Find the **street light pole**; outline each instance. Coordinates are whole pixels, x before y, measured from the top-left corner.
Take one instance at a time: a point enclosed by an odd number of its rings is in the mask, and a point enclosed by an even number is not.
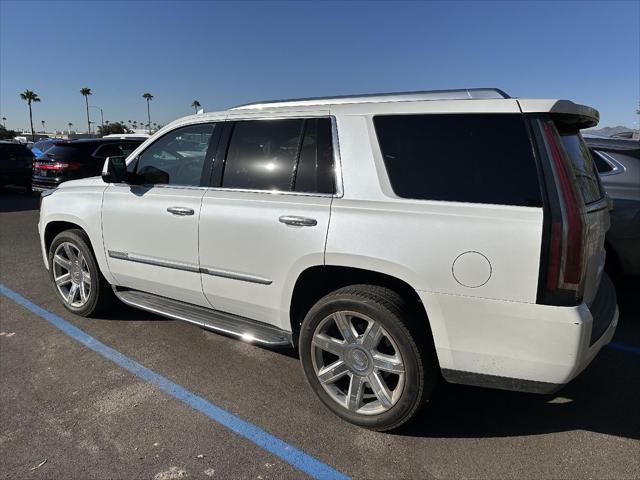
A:
[[[103,110],[101,107],[95,106],[89,106],[89,108],[95,108],[100,110],[101,116],[101,124],[103,131],[104,129],[104,119]]]

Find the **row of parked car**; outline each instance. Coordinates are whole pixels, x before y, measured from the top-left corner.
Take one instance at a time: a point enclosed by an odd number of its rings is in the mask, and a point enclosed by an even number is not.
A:
[[[20,185],[29,191],[42,191],[53,188],[68,180],[95,176],[101,173],[106,158],[112,156],[127,156],[145,140],[144,136],[114,136],[105,138],[72,140],[46,139],[37,142],[29,149],[26,145],[0,141],[0,185]],[[637,247],[640,242],[640,141],[631,139],[593,136],[585,134],[584,138],[589,148],[603,185],[612,201],[614,208],[611,215],[611,227],[607,235],[608,266],[613,272],[626,275],[640,275],[640,251]]]
[[[147,137],[143,136],[112,136],[103,138],[70,140],[58,139],[47,139],[36,142],[30,148],[23,144],[6,141],[0,142],[0,185],[12,185],[24,187],[28,191],[42,191],[56,187],[65,181],[99,175],[107,157],[114,156],[126,156],[141,144]]]

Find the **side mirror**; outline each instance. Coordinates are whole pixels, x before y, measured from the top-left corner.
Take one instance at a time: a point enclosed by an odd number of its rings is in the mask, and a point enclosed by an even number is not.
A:
[[[126,181],[127,173],[127,166],[125,161],[126,157],[122,156],[112,156],[106,158],[101,176],[105,183],[121,183]]]

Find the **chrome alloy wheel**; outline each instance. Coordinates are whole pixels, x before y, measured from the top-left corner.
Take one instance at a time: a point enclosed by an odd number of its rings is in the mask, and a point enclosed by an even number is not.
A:
[[[320,322],[313,335],[311,354],[313,366],[318,379],[325,390],[334,401],[351,411],[359,414],[372,415],[383,413],[395,405],[401,396],[405,380],[405,368],[400,351],[388,332],[377,322],[366,315],[349,311],[339,311],[328,316]]]
[[[66,303],[73,307],[81,307],[85,305],[89,299],[91,291],[91,277],[89,271],[88,265],[84,256],[77,246],[70,242],[63,242],[56,249],[53,258],[53,275],[57,290]]]

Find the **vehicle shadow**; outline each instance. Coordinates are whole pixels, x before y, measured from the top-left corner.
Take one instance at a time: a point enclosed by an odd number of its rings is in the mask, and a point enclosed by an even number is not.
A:
[[[554,395],[528,394],[441,383],[430,403],[419,416],[392,434],[421,437],[436,437],[465,438],[521,436],[576,430],[583,430],[640,440],[640,352],[619,349],[616,345],[620,344],[640,350],[640,278],[622,278],[617,285],[620,310],[620,323],[612,344],[602,350],[590,366],[572,382]]]
[[[620,349],[610,345],[602,350],[590,366],[570,384],[554,395],[537,395],[450,384],[441,382],[429,404],[413,421],[389,434],[394,435],[437,438],[469,438],[523,436],[577,430],[583,430],[640,440],[640,354]],[[640,285],[640,278],[623,278],[617,284],[621,320],[613,342],[640,349]],[[118,306],[111,310],[105,319],[120,321],[151,321],[168,320],[163,317],[127,306],[118,302]],[[272,350],[289,358],[298,358],[297,350],[292,349]],[[202,328],[204,335],[219,335]]]
[[[35,193],[26,192],[24,188],[20,187],[0,187],[0,213],[15,212],[20,211],[35,210],[39,209],[39,195]]]

